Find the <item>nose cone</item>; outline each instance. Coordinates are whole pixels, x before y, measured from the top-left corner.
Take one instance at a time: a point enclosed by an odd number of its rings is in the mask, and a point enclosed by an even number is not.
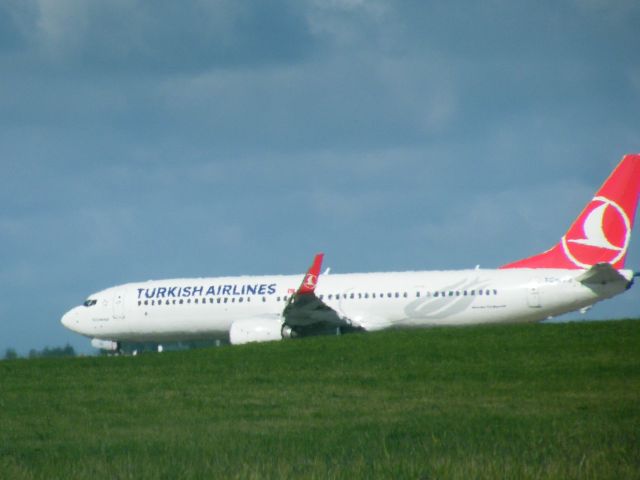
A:
[[[68,329],[73,331],[77,331],[78,324],[79,322],[78,313],[76,308],[75,308],[65,313],[62,317],[61,320],[62,325]]]
[[[70,317],[70,312],[67,312],[62,316],[61,321],[62,325],[68,329],[70,329],[71,320]]]

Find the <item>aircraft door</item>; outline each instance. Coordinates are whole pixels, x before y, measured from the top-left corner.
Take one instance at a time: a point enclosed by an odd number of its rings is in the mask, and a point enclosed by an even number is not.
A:
[[[540,291],[539,283],[536,282],[528,286],[527,295],[527,303],[530,308],[541,308]]]
[[[124,300],[124,290],[114,292],[113,300],[113,319],[124,319],[125,315]]]

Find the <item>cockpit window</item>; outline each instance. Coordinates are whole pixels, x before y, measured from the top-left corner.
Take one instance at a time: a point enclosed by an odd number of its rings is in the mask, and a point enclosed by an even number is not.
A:
[[[88,299],[82,304],[86,307],[89,307],[94,305],[98,302],[97,301],[96,299]]]

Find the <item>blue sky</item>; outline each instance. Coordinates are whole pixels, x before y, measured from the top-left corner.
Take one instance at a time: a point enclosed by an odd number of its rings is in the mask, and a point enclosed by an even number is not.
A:
[[[30,349],[70,343],[80,351],[91,351],[87,340],[63,329],[58,318],[93,291],[129,281],[174,277],[303,272],[317,250],[326,252],[326,265],[336,272],[494,267],[553,246],[624,153],[640,151],[640,4],[634,0],[595,0],[454,2],[327,0],[256,1],[10,0],[0,3],[0,279],[0,354],[9,346],[24,354]],[[592,309],[587,318],[639,315],[639,295],[636,289]],[[627,266],[640,269],[638,239],[632,242]]]

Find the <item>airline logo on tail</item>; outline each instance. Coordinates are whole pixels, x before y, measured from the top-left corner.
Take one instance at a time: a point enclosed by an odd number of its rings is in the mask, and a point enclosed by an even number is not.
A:
[[[562,246],[567,258],[580,268],[589,268],[593,263],[594,257],[600,262],[615,264],[625,256],[629,243],[631,231],[631,223],[625,211],[615,202],[604,197],[599,196],[594,198],[574,224],[573,228],[562,238]]]
[[[313,274],[309,273],[308,273],[305,278],[303,284],[307,289],[311,290],[315,289],[316,284],[317,280],[317,276]]]

